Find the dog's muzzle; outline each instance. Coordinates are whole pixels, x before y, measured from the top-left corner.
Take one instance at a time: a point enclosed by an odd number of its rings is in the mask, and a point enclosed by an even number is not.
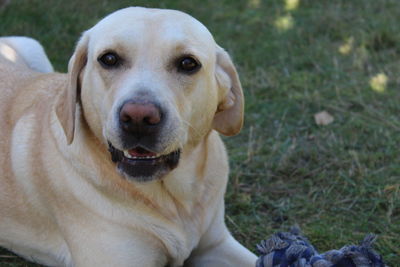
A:
[[[170,153],[166,154],[155,152],[160,150],[160,135],[165,124],[166,116],[160,106],[154,103],[146,101],[137,102],[133,101],[127,101],[121,107],[119,113],[120,136],[121,142],[124,148],[122,150],[115,148],[111,142],[109,142],[109,150],[111,154],[112,161],[116,163],[119,171],[127,178],[138,181],[149,181],[159,179],[173,169],[177,167],[180,156],[180,150],[178,149]]]

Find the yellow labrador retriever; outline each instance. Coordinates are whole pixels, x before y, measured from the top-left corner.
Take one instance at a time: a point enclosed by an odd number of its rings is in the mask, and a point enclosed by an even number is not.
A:
[[[241,129],[243,117],[243,95],[237,73],[227,53],[216,44],[208,30],[194,18],[177,11],[132,7],[120,10],[108,16],[83,34],[70,61],[68,74],[44,73],[52,70],[40,45],[33,40],[13,38],[0,39],[0,125],[0,245],[28,259],[50,266],[96,267],[101,266],[219,266],[254,266],[257,257],[233,239],[224,222],[224,196],[228,175],[228,163],[225,148],[218,134],[235,135]]]

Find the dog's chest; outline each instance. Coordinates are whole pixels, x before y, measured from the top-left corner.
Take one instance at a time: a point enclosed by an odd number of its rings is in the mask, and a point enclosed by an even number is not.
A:
[[[183,266],[184,262],[198,245],[205,227],[204,222],[204,215],[201,207],[196,207],[199,205],[194,205],[189,212],[181,206],[177,208],[177,213],[168,224],[157,222],[156,221],[152,229],[160,239],[167,251],[169,259],[171,259],[168,266],[173,267]]]

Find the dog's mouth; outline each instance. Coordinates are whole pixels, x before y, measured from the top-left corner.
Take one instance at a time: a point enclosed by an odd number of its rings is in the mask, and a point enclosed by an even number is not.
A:
[[[162,178],[165,175],[170,171],[177,167],[180,157],[180,151],[179,149],[168,154],[159,154],[148,150],[140,146],[123,151],[115,148],[110,142],[109,145],[109,151],[111,154],[112,161],[116,163],[119,171],[126,177],[137,181],[150,181]]]

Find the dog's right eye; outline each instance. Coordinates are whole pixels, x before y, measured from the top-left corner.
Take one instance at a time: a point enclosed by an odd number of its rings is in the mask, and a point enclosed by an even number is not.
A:
[[[180,58],[177,63],[178,71],[181,72],[188,74],[192,74],[198,71],[201,67],[201,65],[194,57],[190,56],[185,56],[181,58]]]
[[[104,54],[99,57],[98,60],[98,61],[103,67],[108,68],[117,67],[120,63],[120,59],[118,55],[114,53],[110,52],[105,54]]]

